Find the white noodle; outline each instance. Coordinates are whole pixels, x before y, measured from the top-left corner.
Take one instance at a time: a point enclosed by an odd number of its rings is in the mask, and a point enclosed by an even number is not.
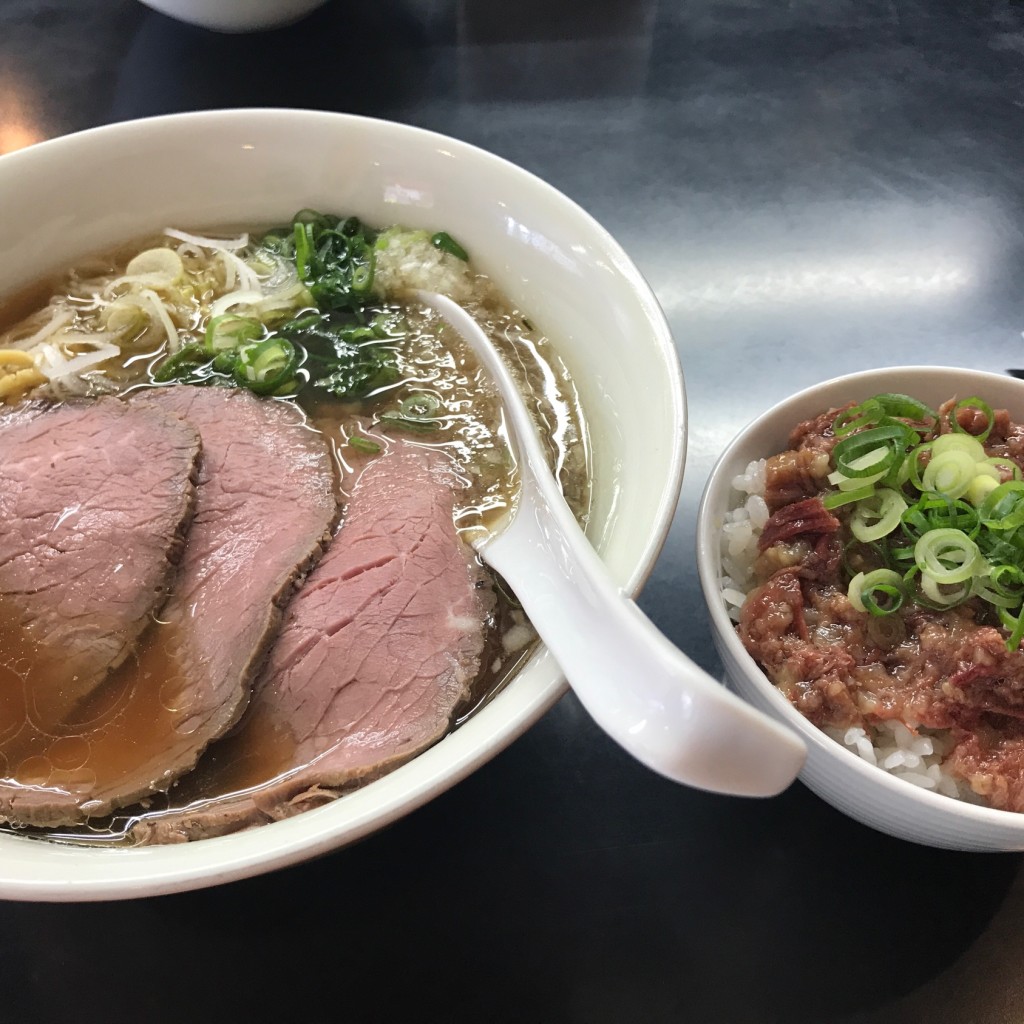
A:
[[[86,370],[119,354],[119,348],[112,344],[100,344],[94,350],[67,357],[51,344],[43,344],[43,357],[39,365],[39,370],[51,380],[65,381],[69,376],[79,376]]]
[[[176,250],[179,256],[183,258],[205,258],[206,254],[201,247],[190,243],[181,243]]]
[[[70,323],[74,320],[74,313],[67,310],[56,312],[50,321],[29,337],[18,340],[4,340],[4,347],[26,350],[31,349]]]
[[[224,268],[224,288],[228,291],[234,290],[237,276],[235,265],[230,253],[225,250],[218,250],[217,254],[220,258]]]
[[[168,350],[171,355],[180,349],[181,343],[178,331],[168,313],[164,304],[152,290],[144,289],[139,294],[141,299],[146,300],[145,308],[154,315],[164,328],[168,343]]]
[[[235,306],[241,305],[254,306],[264,299],[263,293],[255,290],[236,290],[217,299],[210,306],[210,313],[211,317],[219,316]]]
[[[245,248],[249,243],[249,236],[247,232],[233,239],[217,239],[191,234],[176,229],[168,228],[164,230],[165,235],[203,248],[235,251]]]

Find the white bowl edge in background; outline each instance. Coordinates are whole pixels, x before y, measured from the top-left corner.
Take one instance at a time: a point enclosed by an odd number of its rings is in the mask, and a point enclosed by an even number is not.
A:
[[[897,366],[844,375],[804,389],[749,422],[727,446],[710,473],[698,511],[697,559],[701,585],[708,605],[714,640],[729,678],[742,697],[796,730],[808,744],[808,759],[799,778],[821,798],[857,820],[883,832],[929,846],[968,851],[1024,851],[1024,815],[955,800],[912,785],[876,768],[814,726],[774,687],[741,643],[722,598],[719,538],[724,512],[739,500],[730,483],[752,461],[785,450],[789,432],[797,423],[833,406],[887,392],[907,393],[935,406],[949,397],[981,396],[995,407],[1006,407],[1018,421],[1024,417],[1024,382],[1002,375],[955,367]]]
[[[549,334],[576,381],[593,433],[595,496],[590,537],[622,588],[636,594],[649,573],[670,526],[679,492],[685,451],[685,398],[681,373],[667,322],[649,286],[617,243],[578,205],[530,173],[492,154],[453,139],[409,126],[348,115],[299,110],[253,109],[182,114],[116,124],[45,142],[0,158],[0,295],[10,294],[81,258],[176,225],[193,231],[241,225],[270,226],[305,206],[361,216],[368,222],[447,230],[466,245],[478,265]],[[496,754],[537,720],[565,690],[554,660],[541,651],[507,688],[463,726],[405,766],[332,804],[250,832],[178,846],[137,849],[86,849],[0,834],[0,898],[51,900],[124,898],[198,888],[286,866],[361,838],[431,799]]]
[[[217,31],[235,33],[264,30],[294,23],[325,4],[328,0],[139,0],[145,5],[161,13],[185,22]]]

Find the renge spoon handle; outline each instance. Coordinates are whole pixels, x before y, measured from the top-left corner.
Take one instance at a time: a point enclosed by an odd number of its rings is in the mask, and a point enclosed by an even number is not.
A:
[[[504,524],[473,543],[481,558],[505,579],[584,707],[609,736],[643,764],[674,781],[710,791],[744,796],[772,796],[792,783],[807,756],[804,744],[795,734],[735,696],[673,645],[615,582],[580,527],[558,488],[521,395],[499,353],[473,318],[455,302],[436,293],[417,292],[420,301],[437,311],[465,340],[495,382],[502,399],[513,452],[520,467],[521,489],[516,507]]]

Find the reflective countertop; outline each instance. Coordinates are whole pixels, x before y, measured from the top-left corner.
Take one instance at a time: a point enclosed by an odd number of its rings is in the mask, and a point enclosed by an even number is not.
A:
[[[166,112],[230,106],[295,106],[352,112],[417,124],[480,145],[533,171],[580,203],[614,234],[651,282],[673,328],[689,394],[689,446],[685,482],[673,530],[639,603],[667,634],[712,673],[721,674],[694,569],[694,516],[716,454],[739,427],[792,391],[843,372],[904,363],[962,364],[999,372],[1024,365],[1024,8],[1019,0],[691,0],[522,0],[512,5],[486,0],[334,0],[299,24],[272,32],[231,37],[180,24],[129,0],[6,0],[0,7],[0,153],[91,125]],[[972,855],[926,849],[881,835],[838,814],[799,784],[772,801],[730,799],[680,788],[637,766],[598,732],[570,694],[525,736],[462,784],[378,835],[309,864],[213,890],[118,904],[1,906],[0,973],[4,1020],[553,1022],[571,1024],[690,1022],[1005,1022],[1023,1019],[1024,891],[1020,855]]]

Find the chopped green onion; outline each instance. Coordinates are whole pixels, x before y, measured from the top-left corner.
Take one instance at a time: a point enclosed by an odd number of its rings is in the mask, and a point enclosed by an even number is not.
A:
[[[999,486],[999,481],[988,474],[978,473],[971,482],[965,496],[970,503],[977,507],[982,505],[987,497]]]
[[[346,341],[355,344],[366,341],[373,341],[378,340],[378,336],[372,327],[366,326],[358,326],[347,328],[339,332],[341,337]]]
[[[878,616],[893,614],[902,604],[906,595],[902,576],[893,570],[883,568],[867,573],[858,573],[850,582],[848,590],[848,598],[856,610]]]
[[[393,412],[379,414],[378,421],[386,426],[415,433],[431,433],[441,428],[440,420],[422,419],[411,417],[406,417]]]
[[[957,402],[949,412],[948,421],[952,430],[957,432],[968,433],[983,441],[989,436],[994,425],[994,414],[992,409],[988,404],[978,397],[970,397]],[[986,427],[980,432],[976,433],[967,431],[959,424],[958,413],[962,410],[974,410],[982,413],[986,418]]]
[[[1009,564],[1003,564],[992,567],[988,573],[980,574],[973,579],[972,594],[978,596],[995,606],[1009,608],[1019,607],[1024,599],[1024,569],[1018,566]]]
[[[197,343],[191,343],[185,345],[175,353],[164,360],[159,367],[153,374],[154,381],[161,382],[167,382],[180,378],[183,374],[188,375],[192,369],[205,363],[209,358],[203,346]]]
[[[856,470],[872,470],[879,466],[883,468],[866,476],[851,477],[838,470],[828,475],[827,480],[841,490],[851,490],[859,488],[865,485],[875,483],[884,477],[892,460],[887,458],[890,450],[884,447],[878,447],[851,461],[850,466]]]
[[[416,433],[429,433],[440,429],[442,421],[436,415],[442,407],[441,399],[429,392],[417,391],[406,396],[399,402],[397,411],[383,413],[379,417],[380,421],[396,428]]]
[[[965,450],[947,450],[939,453],[934,447],[932,457],[922,475],[924,490],[939,493],[951,499],[957,499],[966,493],[976,475],[976,459]]]
[[[930,420],[934,424],[938,419],[938,414],[928,406],[908,395],[897,393],[886,393],[874,396],[874,398],[888,415],[904,419],[908,419],[924,423]]]
[[[916,442],[916,434],[908,428],[900,424],[894,423],[890,425],[874,427],[846,437],[835,446],[832,455],[836,469],[848,477],[867,477],[879,472],[885,472],[900,458],[908,444]],[[871,461],[868,467],[858,468],[860,458],[880,447],[884,447],[884,457]]]
[[[982,524],[989,529],[1000,530],[1012,530],[1024,524],[1024,481],[1010,481],[998,486],[988,494],[978,509]]]
[[[872,426],[893,424],[903,420],[909,420],[922,425],[919,427],[900,424],[919,434],[931,431],[938,419],[936,412],[926,405],[909,396],[895,393],[889,393],[873,396],[860,404],[838,414],[833,423],[833,432],[840,438]]]
[[[406,396],[399,403],[399,413],[402,417],[424,419],[434,416],[441,407],[441,401],[436,395],[423,391],[417,391]]]
[[[370,328],[376,338],[381,340],[390,339],[398,339],[404,337],[408,331],[408,327],[400,312],[385,312],[375,316],[371,322]]]
[[[933,454],[937,455],[951,451],[961,451],[967,453],[975,463],[986,459],[986,454],[983,444],[974,435],[965,433],[952,432],[940,435],[931,442]]]
[[[233,373],[237,382],[258,394],[267,395],[279,392],[283,387],[286,391],[293,382],[298,360],[295,346],[285,338],[274,337],[246,346],[239,350]]]
[[[262,324],[256,319],[229,313],[211,319],[207,326],[205,334],[205,351],[212,356],[221,351],[236,349],[241,345],[259,339],[264,332]]]
[[[850,577],[860,573],[865,573],[877,568],[891,568],[887,551],[885,547],[876,542],[864,543],[852,540],[843,546],[842,559],[844,568]]]
[[[931,530],[950,529],[961,531],[973,539],[977,536],[981,524],[979,512],[963,499],[953,500],[937,494],[925,494],[903,513],[901,524],[903,534],[914,543]]]
[[[464,262],[468,262],[469,256],[466,250],[446,232],[437,232],[431,238],[431,244],[440,251],[445,252],[456,257]]]
[[[348,441],[348,445],[357,451],[363,454],[375,454],[381,452],[381,446],[377,443],[357,435],[352,435]]]
[[[936,529],[927,533],[918,540],[914,551],[916,563],[922,574],[923,580],[931,580],[938,584],[956,584],[970,579],[983,565],[983,559],[977,544],[961,531],[953,529]]]
[[[902,515],[907,508],[907,502],[899,492],[888,488],[881,488],[872,496],[859,502],[850,520],[850,531],[857,540],[867,543],[879,540],[895,530],[900,523]]]
[[[961,604],[970,597],[972,590],[971,579],[965,580],[956,585],[945,583],[941,583],[923,571],[919,580],[923,592],[932,603],[932,607],[939,609],[948,609]]]
[[[874,485],[867,485],[856,490],[840,491],[831,492],[822,498],[822,503],[825,508],[831,510],[871,497],[875,490]]]
[[[367,295],[371,292],[374,278],[374,254],[371,248],[367,253],[367,262],[355,266],[352,272],[351,285],[353,293],[362,296]]]
[[[1010,457],[994,456],[987,456],[983,462],[996,468],[1000,475],[1000,479],[1007,476],[1015,480],[1021,480],[1024,475],[1018,465]]]
[[[839,413],[833,423],[833,431],[836,436],[842,437],[878,424],[886,415],[880,403],[873,399],[869,399],[864,402]]]
[[[311,270],[314,251],[314,241],[313,224],[296,220],[293,227],[296,266],[300,280],[308,281],[311,276]]]
[[[1024,610],[1015,617],[1009,614],[1009,612],[1005,609],[1001,607],[998,611],[1000,619],[1004,627],[1008,629],[1010,634],[1006,641],[1007,647],[1010,651],[1016,651],[1024,637]]]

